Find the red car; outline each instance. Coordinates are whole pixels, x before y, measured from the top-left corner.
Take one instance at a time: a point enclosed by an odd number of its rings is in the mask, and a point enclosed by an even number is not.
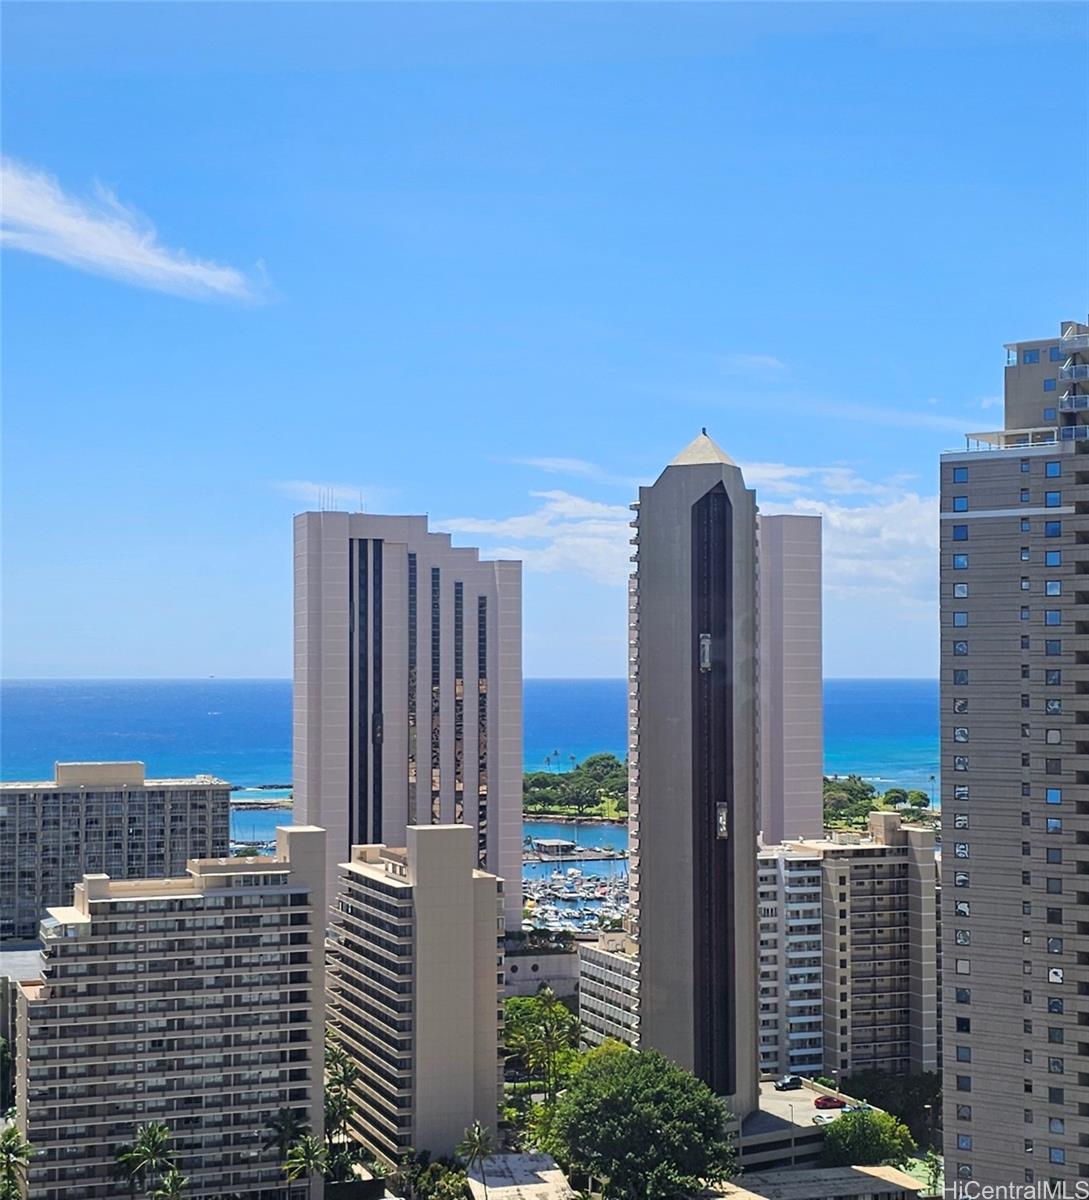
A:
[[[817,1096],[813,1101],[815,1109],[838,1109],[846,1107],[846,1101],[836,1096],[822,1095]]]

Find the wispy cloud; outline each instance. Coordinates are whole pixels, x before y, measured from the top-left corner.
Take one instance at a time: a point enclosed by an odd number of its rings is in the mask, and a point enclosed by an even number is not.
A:
[[[518,457],[507,460],[511,463],[547,473],[628,488],[634,493],[640,481],[634,478],[611,473],[598,464],[587,460],[570,457]]]
[[[64,192],[57,180],[39,169],[6,157],[0,160],[0,186],[2,190],[2,244],[6,247],[52,259],[77,269],[116,279],[138,286],[195,299],[255,300],[259,290],[244,273],[232,267],[191,257],[186,251],[162,246],[153,225],[134,210],[122,204],[112,192],[99,184],[90,198],[79,198]]]
[[[623,585],[629,571],[630,512],[626,506],[605,504],[559,490],[530,493],[531,498],[541,502],[528,513],[505,518],[450,517],[433,522],[436,527],[449,532],[471,535],[485,541],[488,554],[522,560],[528,570],[545,573],[572,572],[604,584]]]
[[[358,484],[303,480],[289,480],[272,483],[275,490],[311,509],[358,511],[375,511],[377,507],[385,506],[395,494],[395,490],[381,485]]]
[[[724,369],[729,373],[736,374],[747,374],[778,375],[786,372],[790,369],[786,363],[772,355],[748,353],[737,353],[726,356],[723,362]]]

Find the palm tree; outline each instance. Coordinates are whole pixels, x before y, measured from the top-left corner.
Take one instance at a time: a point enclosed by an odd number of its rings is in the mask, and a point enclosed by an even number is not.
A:
[[[34,1150],[15,1125],[7,1125],[0,1134],[0,1196],[18,1198],[22,1193],[22,1185]]]
[[[137,1178],[129,1166],[134,1147],[130,1142],[118,1146],[115,1151],[115,1163],[113,1171],[113,1178],[128,1184],[130,1197],[135,1200],[137,1185]]]
[[[291,1145],[305,1133],[309,1132],[309,1127],[296,1110],[285,1106],[266,1120],[265,1127],[268,1133],[262,1145],[263,1151],[276,1147],[279,1161],[283,1162]]]
[[[126,1153],[123,1160],[133,1178],[139,1178],[145,1190],[149,1190],[154,1184],[156,1178],[175,1166],[174,1157],[169,1145],[171,1135],[169,1127],[161,1122],[153,1121],[137,1128],[134,1144]]]
[[[181,1200],[188,1185],[189,1181],[176,1167],[171,1167],[164,1175],[158,1187],[151,1192],[151,1200]]]
[[[479,1165],[486,1200],[488,1195],[486,1175],[486,1159],[496,1152],[497,1146],[490,1129],[486,1127],[478,1120],[474,1120],[472,1124],[466,1131],[463,1139],[456,1148],[457,1155],[466,1161],[467,1169],[471,1171],[475,1163]]]
[[[284,1162],[284,1170],[289,1181],[294,1181],[302,1177],[306,1178],[309,1196],[312,1190],[313,1175],[323,1173],[326,1162],[326,1151],[319,1139],[310,1134],[303,1134],[289,1149]]]

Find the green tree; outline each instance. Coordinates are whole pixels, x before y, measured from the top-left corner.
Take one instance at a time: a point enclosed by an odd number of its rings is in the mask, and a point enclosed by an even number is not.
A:
[[[876,1109],[867,1108],[843,1113],[825,1129],[823,1165],[832,1166],[892,1164],[901,1167],[916,1150],[916,1144],[906,1125],[893,1115]]]
[[[471,1195],[466,1174],[458,1170],[444,1169],[429,1193],[429,1200],[466,1200]]]
[[[581,1029],[578,1019],[546,985],[533,997],[511,997],[505,1005],[505,1036],[510,1058],[519,1060],[526,1070],[542,1081],[547,1105],[553,1103],[562,1081],[564,1070],[568,1067],[578,1046]]]
[[[150,1193],[152,1200],[182,1200],[189,1181],[176,1167],[171,1167],[164,1175],[159,1185]]]
[[[491,1131],[478,1120],[474,1120],[472,1124],[465,1132],[464,1137],[457,1147],[456,1152],[459,1157],[465,1160],[467,1169],[471,1171],[474,1165],[479,1164],[485,1199],[488,1195],[486,1171],[486,1159],[496,1153],[497,1146]]]
[[[156,1185],[158,1178],[175,1166],[174,1156],[170,1146],[171,1133],[169,1127],[161,1122],[153,1121],[137,1128],[134,1142],[120,1154],[118,1160],[126,1166],[133,1180],[138,1180],[143,1190],[149,1191]]]
[[[893,806],[901,806],[908,802],[908,792],[901,788],[891,788],[886,791],[883,798],[886,805]]]
[[[5,1200],[17,1200],[21,1196],[33,1150],[30,1144],[15,1125],[9,1124],[0,1131],[0,1196]]]
[[[932,1132],[930,1127],[931,1114],[941,1111],[941,1074],[935,1071],[905,1074],[875,1070],[867,1070],[852,1074],[844,1079],[842,1086],[847,1094],[864,1098],[871,1104],[894,1115],[905,1123],[916,1141],[926,1144]]]
[[[285,1106],[266,1119],[265,1126],[267,1134],[261,1148],[267,1150],[276,1147],[279,1161],[283,1162],[291,1145],[310,1129],[297,1110]]]
[[[664,1200],[694,1194],[734,1173],[733,1155],[726,1125],[730,1117],[724,1104],[707,1086],[654,1051],[602,1054],[575,1073],[557,1105],[551,1133],[554,1149],[567,1165],[604,1181],[606,1200]]]
[[[284,1162],[285,1175],[290,1182],[305,1177],[307,1183],[308,1197],[311,1193],[314,1174],[324,1174],[327,1158],[325,1148],[319,1139],[308,1133],[302,1135],[289,1149]]]
[[[923,1160],[927,1178],[928,1189],[932,1196],[939,1198],[942,1194],[942,1188],[944,1165],[942,1156],[931,1147],[926,1153]]]

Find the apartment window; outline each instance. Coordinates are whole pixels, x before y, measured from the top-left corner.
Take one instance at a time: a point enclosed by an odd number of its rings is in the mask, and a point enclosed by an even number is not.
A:
[[[970,975],[970,960],[966,958],[959,958],[955,960],[955,973],[959,975]]]
[[[1043,381],[1043,390],[1047,392],[1056,391],[1056,379],[1052,378],[1048,378]],[[1045,411],[1050,411],[1054,414],[1054,409],[1050,409]]]
[[[1031,1020],[1025,1019],[1023,1022],[1023,1034],[1031,1035],[1033,1031],[1033,1024]]]
[[[1045,685],[1050,686],[1057,686],[1062,684],[1062,676],[1061,669],[1049,669],[1045,671]]]
[[[1020,503],[1030,503],[1030,489],[1020,489]]]
[[[1062,879],[1055,877],[1048,877],[1046,880],[1046,892],[1049,894],[1062,894]]]
[[[1063,951],[1063,939],[1060,937],[1048,937],[1046,940],[1046,947],[1047,953],[1054,954],[1061,954]]]
[[[966,1063],[970,1063],[972,1060],[971,1048],[967,1046],[959,1045],[956,1048],[956,1061]]]
[[[1061,499],[1061,492],[1057,491],[1047,491],[1045,494],[1045,507],[1060,507],[1062,502]]]
[[[1021,709],[1028,709],[1030,706],[1030,698],[1029,694],[1021,694],[1020,698],[1021,704]]]
[[[968,511],[968,496],[955,496],[953,499],[953,512],[963,512]]]
[[[969,768],[969,761],[968,756],[954,756],[954,771],[967,771]]]
[[[1058,805],[1062,803],[1062,789],[1058,787],[1047,787],[1045,795],[1046,803],[1050,805]]]
[[[1046,538],[1056,538],[1062,536],[1062,522],[1058,520],[1045,521],[1045,526],[1044,530]]]
[[[1049,1057],[1048,1062],[1048,1073],[1057,1074],[1064,1074],[1064,1059],[1060,1057]]]
[[[1026,988],[1022,993],[1023,997],[1023,1004],[1032,1004],[1032,992]]]
[[[1062,584],[1060,580],[1047,580],[1045,583],[1045,594],[1048,596],[1058,596],[1062,594]]]
[[[1063,910],[1060,908],[1046,908],[1046,922],[1050,924],[1062,924],[1062,916]]]
[[[1024,841],[1021,844],[1021,852],[1022,856],[1031,856],[1031,843]]]
[[[1023,811],[1021,814],[1021,825],[1026,827],[1030,825],[1030,813]]]
[[[954,829],[969,829],[969,817],[967,813],[958,813],[954,815]]]
[[[1061,624],[1061,610],[1045,610],[1045,625],[1052,626],[1057,626]]]
[[[1022,576],[1020,579],[1020,589],[1023,591],[1029,591],[1031,586],[1029,577]]]
[[[1032,940],[1031,931],[1023,930],[1022,933],[1022,945],[1030,945]]]
[[[953,614],[953,623],[955,627],[966,627],[968,623],[968,615],[967,611],[955,611]]]
[[[954,598],[967,598],[969,594],[968,583],[955,583],[953,586],[953,594]]]
[[[971,1077],[968,1075],[958,1075],[956,1077],[956,1090],[960,1092],[971,1092],[972,1088],[971,1083]]]
[[[1062,552],[1059,550],[1047,550],[1045,553],[1045,565],[1049,567],[1062,565]]]
[[[1030,473],[1030,460],[1023,458],[1020,461],[1020,469],[1021,473]]]
[[[1046,421],[1052,421],[1056,419],[1056,409],[1053,407],[1045,407],[1043,411],[1043,419]]]
[[[1021,679],[1030,679],[1030,669],[1028,664],[1021,664]]]
[[[1065,1102],[1064,1097],[1064,1088],[1060,1087],[1048,1087],[1048,1104],[1061,1105]]]
[[[1031,796],[1031,784],[1022,782],[1021,787],[1021,795],[1026,798]]]
[[[1031,1154],[1034,1150],[1034,1144],[1032,1139],[1024,1139],[1024,1153]],[[1031,1114],[1031,1110],[1025,1110],[1026,1114]]]
[[[968,468],[964,466],[953,467],[952,481],[955,483],[966,483],[968,480]]]
[[[1056,478],[1061,477],[1061,462],[1056,460],[1052,460],[1045,463],[1045,475],[1049,478]]]
[[[1030,561],[1030,551],[1028,546],[1020,546],[1020,560],[1024,562]],[[1027,532],[1028,530],[1022,528],[1022,532]]]
[[[960,888],[966,888],[970,886],[970,876],[969,872],[963,871],[958,871],[954,873],[954,886]]]
[[[1063,860],[1062,852],[1062,848],[1048,848],[1046,851],[1046,861],[1050,864],[1061,864]]]
[[[1049,715],[1061,715],[1062,711],[1062,699],[1047,699],[1045,702],[1045,712]]]
[[[1049,1147],[1049,1162],[1056,1164],[1065,1164],[1066,1160],[1065,1150],[1058,1147]]]
[[[960,743],[967,743],[969,740],[969,731],[968,727],[954,727],[954,741]]]
[[[1030,755],[1027,753],[1023,753],[1021,756],[1021,766],[1024,768],[1029,768],[1031,764],[1030,761]]]
[[[960,801],[968,801],[970,796],[969,784],[956,784],[953,789],[954,795],[954,799]]]
[[[958,525],[954,525],[952,536],[954,541],[964,541],[968,540],[968,526],[963,524]]]
[[[1031,735],[1031,729],[1030,725],[1026,723],[1021,723],[1021,738],[1029,738]]]
[[[1027,621],[1030,619],[1030,610],[1028,606],[1021,606],[1019,613],[1020,620]]]
[[[961,1150],[972,1150],[972,1139],[971,1135],[963,1134],[957,1134],[957,1147]]]
[[[1023,960],[1023,975],[1028,976],[1032,974],[1032,962],[1029,960]]]
[[[967,685],[969,681],[968,672],[966,669],[953,670],[953,683],[958,686]]]
[[[971,938],[970,931],[966,929],[957,929],[955,932],[955,944],[960,945],[969,945]]]
[[[1064,981],[1064,969],[1059,967],[1048,968],[1048,983],[1062,984]]]
[[[1062,740],[1062,731],[1058,728],[1048,728],[1045,732],[1046,743],[1050,745],[1060,744]]]
[[[1045,640],[1045,654],[1051,656],[1057,656],[1062,654],[1062,642],[1058,639]]]
[[[969,565],[969,558],[967,554],[953,554],[953,568],[957,570],[967,569]]]
[[[1037,348],[1022,350],[1022,364],[1027,365],[1038,364],[1040,360],[1040,350]]]
[[[1021,876],[1021,881],[1023,886],[1027,886],[1031,885],[1031,871],[1022,871]]]
[[[961,1120],[970,1121],[972,1118],[972,1110],[971,1105],[965,1104],[956,1104],[956,1119]]]
[[[1033,1061],[1033,1054],[1031,1050],[1023,1050],[1023,1063],[1027,1065],[1031,1065]],[[1029,1027],[1025,1032],[1031,1032],[1031,1021],[1023,1023]],[[1031,1120],[1027,1116],[1025,1120]],[[1030,1110],[1025,1110],[1027,1114]]]
[[[1048,1027],[1048,1040],[1049,1044],[1064,1044],[1064,1031],[1062,1027]]]
[[[959,987],[955,989],[955,1002],[958,1004],[969,1004],[971,1001],[971,989],[963,987]]]
[[[1046,832],[1050,834],[1055,833],[1061,833],[1063,830],[1063,823],[1061,818],[1049,817],[1045,821]]]
[[[968,699],[959,697],[953,699],[953,712],[960,714],[966,713],[968,710]]]
[[[953,651],[955,656],[967,656],[968,652],[968,642],[963,640],[953,642]]]
[[[1052,775],[1058,775],[1062,774],[1062,760],[1057,758],[1047,758],[1045,761],[1045,774]]]
[[[970,917],[970,902],[965,900],[958,900],[954,902],[955,915],[961,917]]]
[[[1022,901],[1022,913],[1027,916],[1031,916],[1032,908],[1031,901]]]

